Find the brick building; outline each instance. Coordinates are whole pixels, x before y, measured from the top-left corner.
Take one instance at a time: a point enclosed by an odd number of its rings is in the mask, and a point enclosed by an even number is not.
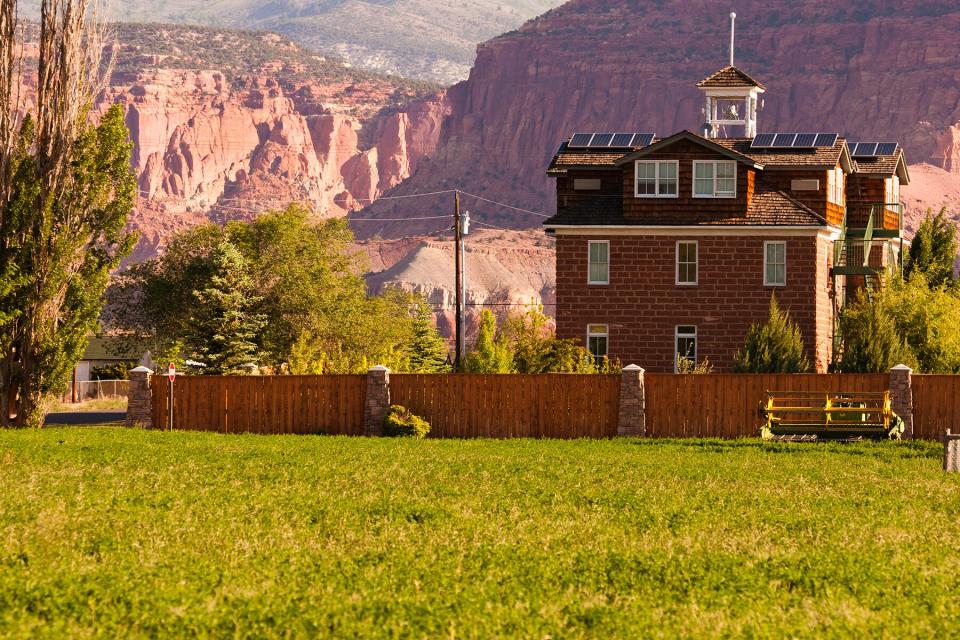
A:
[[[835,133],[757,133],[757,115],[764,86],[731,64],[697,84],[705,95],[705,123],[700,134],[683,131],[662,139],[648,133],[576,133],[561,145],[547,172],[556,179],[557,211],[544,225],[556,238],[557,336],[578,339],[596,356],[607,356],[654,371],[675,371],[678,359],[709,360],[717,371],[729,371],[750,325],[765,319],[772,294],[790,313],[801,329],[809,359],[821,373],[831,365],[839,309],[855,288],[876,286],[878,272],[896,268],[904,245],[899,187],[910,181],[902,149],[895,143],[853,143]]]

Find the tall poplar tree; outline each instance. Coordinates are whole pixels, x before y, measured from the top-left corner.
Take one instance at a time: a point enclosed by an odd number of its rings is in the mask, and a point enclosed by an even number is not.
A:
[[[35,106],[23,118],[24,106],[19,99],[20,69],[16,0],[0,0],[0,337],[0,424],[7,426],[39,425],[41,399],[63,387],[70,371],[83,354],[88,336],[96,327],[109,274],[132,247],[134,239],[125,231],[126,219],[135,202],[137,184],[130,168],[132,146],[120,106],[112,107],[95,126],[87,117],[104,68],[99,56],[103,48],[102,32],[87,18],[91,0],[42,0]]]

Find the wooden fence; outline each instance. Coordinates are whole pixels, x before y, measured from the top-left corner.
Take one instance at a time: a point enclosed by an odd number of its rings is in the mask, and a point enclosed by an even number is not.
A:
[[[389,383],[392,404],[402,404],[431,423],[430,437],[445,438],[493,437],[604,438],[618,435],[621,375],[431,375],[391,374]],[[363,435],[368,377],[361,374],[322,376],[232,377],[177,377],[174,394],[174,428],[229,433],[249,432],[269,434],[312,433]],[[684,375],[644,374],[646,431],[649,437],[754,437],[764,420],[760,409],[768,391],[791,392],[880,392],[890,388],[889,374],[752,375],[734,374]],[[912,376],[914,437],[939,441],[947,428],[960,432],[960,376],[916,375]],[[167,426],[168,382],[166,376],[155,376],[151,382],[153,424],[159,429]]]
[[[914,434],[917,439],[943,440],[946,430],[950,429],[954,434],[960,432],[960,375],[948,375],[914,374],[911,379],[913,399]]]
[[[174,429],[213,431],[225,433],[300,434],[323,433],[327,434],[362,435],[366,379],[365,375],[331,375],[327,376],[178,376],[174,386]],[[152,380],[153,425],[164,429],[168,423],[168,380],[166,376],[154,376]]]
[[[612,437],[617,435],[620,375],[549,374],[541,375],[430,375],[392,374],[390,378],[391,403],[405,406],[431,423],[431,437],[459,438],[482,437],[504,438],[523,437],[547,438]]]
[[[766,397],[766,391],[879,392],[889,389],[889,374],[731,374],[689,375],[659,374],[645,374],[645,386],[647,435],[653,437],[709,437],[730,438],[758,436],[760,427],[764,421],[760,408]]]

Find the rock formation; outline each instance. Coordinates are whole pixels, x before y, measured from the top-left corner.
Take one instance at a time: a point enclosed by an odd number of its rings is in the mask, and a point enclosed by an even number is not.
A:
[[[707,0],[671,0],[640,4],[623,0],[573,0],[514,31],[481,45],[469,79],[447,91],[452,114],[445,122],[438,149],[395,194],[456,187],[501,201],[548,213],[553,205],[552,183],[543,172],[558,143],[577,130],[634,130],[667,134],[681,129],[698,130],[702,121],[700,95],[694,83],[727,62],[728,9]],[[736,62],[768,86],[760,119],[761,130],[832,130],[859,140],[902,140],[911,163],[927,162],[960,177],[960,9],[953,0],[931,0],[920,3],[861,2],[840,4],[825,0],[744,0],[738,4]],[[537,217],[484,204],[483,213],[496,225],[520,228],[537,225]],[[410,209],[406,203],[380,202],[364,215],[394,217]],[[409,233],[410,224],[364,225],[364,229],[387,236]]]

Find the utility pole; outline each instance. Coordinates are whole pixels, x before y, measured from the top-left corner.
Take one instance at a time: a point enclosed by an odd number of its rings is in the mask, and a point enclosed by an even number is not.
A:
[[[455,258],[455,302],[456,306],[455,317],[455,347],[454,372],[460,372],[462,360],[462,343],[463,326],[462,271],[463,267],[462,260],[462,230],[460,204],[460,193],[457,189],[455,193],[454,220]]]

